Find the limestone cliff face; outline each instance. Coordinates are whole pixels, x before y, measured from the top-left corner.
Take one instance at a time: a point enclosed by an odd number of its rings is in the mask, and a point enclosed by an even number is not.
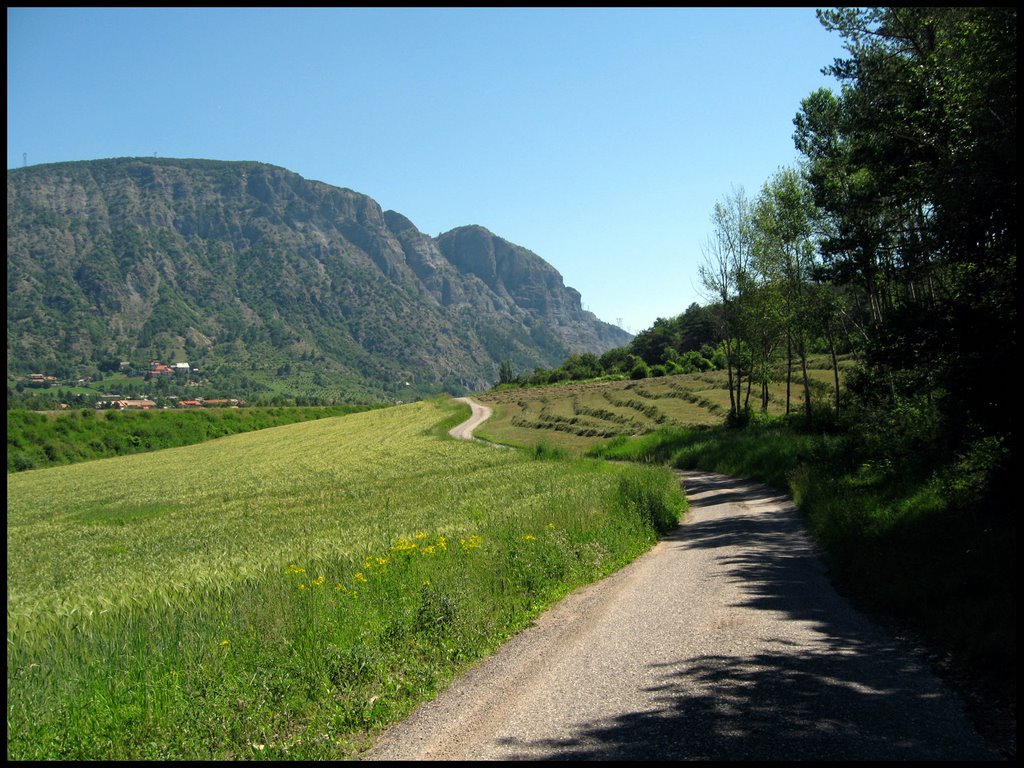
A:
[[[434,239],[420,232],[409,219],[354,191],[308,180],[282,168],[251,162],[129,158],[31,167],[8,171],[8,372],[87,368],[106,358],[184,357],[207,366],[230,365],[255,372],[316,367],[322,376],[341,377],[368,392],[391,393],[399,380],[415,379],[423,392],[482,387],[494,382],[499,361],[509,358],[518,369],[557,366],[570,351],[600,352],[627,343],[630,335],[581,310],[579,293],[565,286],[558,272],[536,255],[479,227],[461,227]]]
[[[509,302],[535,320],[556,329],[558,334],[573,351],[601,353],[609,349],[627,344],[631,336],[621,329],[599,320],[593,313],[583,310],[580,293],[573,288],[565,286],[562,277],[553,267],[531,251],[507,241],[479,226],[464,226],[440,235],[437,239],[439,249],[460,272],[478,277],[498,296],[507,297]]]

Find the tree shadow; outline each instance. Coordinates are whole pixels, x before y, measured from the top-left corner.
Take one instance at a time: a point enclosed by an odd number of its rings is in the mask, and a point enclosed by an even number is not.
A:
[[[835,652],[793,654],[775,650],[744,656],[708,655],[683,663],[661,665],[654,709],[626,714],[610,721],[585,724],[573,739],[525,743],[505,739],[506,759],[604,760],[997,760],[1000,756],[959,723],[956,713],[941,705],[941,693],[929,687],[918,687],[916,670],[906,669],[893,659],[893,648],[875,645],[858,649],[842,648]]]
[[[600,722],[583,723],[572,738],[528,742],[504,739],[507,759],[598,760],[811,760],[998,760],[1001,756],[974,731],[960,704],[930,672],[927,665],[908,645],[890,636],[856,611],[831,587],[822,562],[791,502],[765,514],[756,509],[762,504],[787,498],[761,485],[738,492],[727,480],[705,477],[700,484],[705,508],[728,501],[741,506],[679,527],[665,539],[671,547],[723,549],[718,564],[726,568],[741,597],[731,606],[781,613],[786,622],[803,622],[814,637],[814,643],[778,637],[758,637],[753,630],[737,654],[715,653],[649,666],[653,707]]]

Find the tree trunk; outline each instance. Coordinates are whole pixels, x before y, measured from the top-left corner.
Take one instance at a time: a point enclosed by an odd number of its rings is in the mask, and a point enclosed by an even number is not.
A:
[[[798,353],[800,357],[804,389],[805,413],[809,423],[811,419],[811,397],[808,374],[804,339],[801,337],[798,342]]]
[[[727,337],[726,342],[726,352],[727,370],[728,386],[730,397],[730,412],[737,415],[737,404],[735,400],[733,386],[732,360],[731,345],[730,341]]]
[[[742,393],[742,375],[740,361],[737,359],[736,372],[736,387],[735,410],[735,414],[738,418],[740,411],[740,404]]]
[[[828,327],[828,341],[834,376],[835,400],[835,411],[837,418],[840,414],[840,389],[838,367],[837,358],[830,324]]]
[[[787,416],[791,413],[791,389],[792,367],[792,338],[791,333],[787,331],[787,364],[786,387],[786,405],[785,412]]]

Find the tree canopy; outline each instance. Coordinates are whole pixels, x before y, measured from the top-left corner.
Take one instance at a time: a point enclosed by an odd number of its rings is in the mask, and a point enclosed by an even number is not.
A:
[[[940,401],[947,439],[954,444],[980,434],[999,434],[1011,440],[1010,405],[1005,377],[1016,354],[1016,10],[1012,8],[935,8],[838,9],[818,12],[823,24],[843,37],[849,56],[827,68],[841,83],[841,92],[817,91],[804,100],[794,122],[796,146],[806,159],[806,173],[824,222],[821,251],[835,283],[855,288],[871,387],[884,382],[891,398],[926,393]]]

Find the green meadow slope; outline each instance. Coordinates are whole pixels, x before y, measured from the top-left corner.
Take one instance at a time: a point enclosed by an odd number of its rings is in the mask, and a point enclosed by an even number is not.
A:
[[[8,478],[8,759],[329,759],[354,755],[373,731],[396,720],[573,588],[611,572],[650,547],[683,513],[686,503],[676,479],[666,469],[629,467],[592,460],[538,460],[536,455],[447,438],[445,430],[469,414],[465,406],[433,401],[266,429],[185,447],[12,474]]]

